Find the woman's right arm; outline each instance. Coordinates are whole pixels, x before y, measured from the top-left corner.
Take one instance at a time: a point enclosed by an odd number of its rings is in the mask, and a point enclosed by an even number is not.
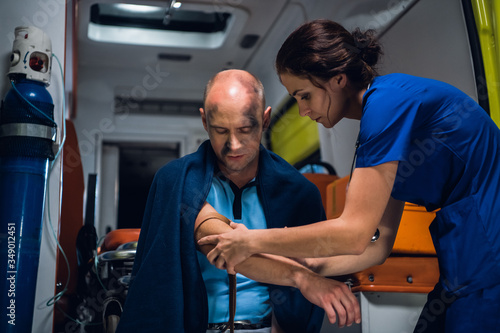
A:
[[[389,201],[378,228],[380,232],[380,236],[378,240],[370,244],[362,254],[358,255],[348,255],[320,258],[308,258],[299,261],[317,273],[323,276],[336,276],[354,273],[376,265],[381,265],[390,254],[392,250],[396,236],[404,206],[404,202],[391,198]]]
[[[296,227],[260,230],[236,230],[216,236],[205,237],[199,244],[212,244],[217,246],[206,256],[210,262],[220,268],[225,267],[232,273],[235,265],[244,260],[254,253],[266,253],[297,258],[315,258],[345,255],[362,255],[370,245],[370,240],[379,226],[388,206],[398,166],[398,161],[384,163],[376,166],[355,169],[347,192],[345,208],[342,214],[339,218]],[[391,233],[396,233],[399,221],[387,225]]]

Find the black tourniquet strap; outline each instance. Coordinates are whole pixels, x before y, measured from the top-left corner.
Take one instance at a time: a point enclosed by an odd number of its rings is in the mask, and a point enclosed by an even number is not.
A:
[[[229,282],[229,320],[225,328],[220,331],[225,333],[229,329],[231,333],[234,333],[234,324],[236,305],[236,275],[232,274],[228,274]],[[197,227],[194,233],[196,235],[199,229],[203,223],[211,219],[217,219],[229,225],[231,221],[224,216],[220,214],[216,213],[212,213],[205,218]]]
[[[232,274],[228,274],[229,280],[229,318],[228,325],[231,333],[235,332],[234,331],[234,324],[236,305],[236,275]]]

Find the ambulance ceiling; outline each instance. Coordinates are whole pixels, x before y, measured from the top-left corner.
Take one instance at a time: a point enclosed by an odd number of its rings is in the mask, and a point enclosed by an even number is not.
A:
[[[287,2],[286,0],[223,0],[180,1],[180,8],[171,8],[169,22],[165,23],[165,12],[171,1],[135,1],[125,0],[121,2],[102,0],[96,3],[85,1],[79,2],[79,62],[84,66],[130,68],[137,67],[142,68],[146,65],[162,60],[175,62],[177,69],[199,70],[229,67],[243,68],[260,42],[266,35]],[[199,30],[204,28],[202,21],[207,21],[204,27],[209,31],[185,31],[196,26],[192,21],[197,19]]]
[[[95,1],[78,1],[78,63],[80,72],[85,71],[99,75],[112,86],[129,90],[124,73],[130,73],[131,86],[147,73],[145,69],[162,67],[162,71],[168,71],[169,78],[160,84],[166,89],[156,89],[156,93],[167,99],[177,97],[188,99],[201,99],[204,84],[215,72],[227,68],[247,69],[265,80],[273,73],[273,59],[279,47],[288,34],[302,22],[317,18],[327,18],[338,21],[349,28],[360,25],[365,28],[383,29],[416,0],[214,0],[157,1],[141,0],[99,0]]]

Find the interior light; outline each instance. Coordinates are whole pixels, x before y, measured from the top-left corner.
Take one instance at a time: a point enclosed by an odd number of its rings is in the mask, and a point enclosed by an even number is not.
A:
[[[126,11],[136,13],[148,13],[155,12],[159,10],[162,10],[162,8],[153,6],[140,5],[128,4],[115,4],[116,8]]]
[[[182,3],[173,0],[168,0],[168,7],[141,6],[121,3],[97,3],[92,5],[90,9],[90,19],[88,24],[87,35],[89,39],[98,42],[156,46],[195,49],[217,49],[225,42],[229,32],[236,34],[240,32],[248,16],[246,12],[240,9],[223,6],[217,11],[210,5],[183,3],[180,9],[174,8]],[[145,9],[156,9],[156,12],[144,12]],[[165,19],[173,21],[168,25],[164,25]]]
[[[181,7],[182,3],[178,2],[176,2],[172,5],[174,6],[172,7],[177,9]]]

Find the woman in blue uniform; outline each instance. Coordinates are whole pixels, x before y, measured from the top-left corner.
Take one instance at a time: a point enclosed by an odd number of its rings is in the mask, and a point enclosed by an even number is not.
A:
[[[405,201],[425,206],[429,211],[439,209],[430,229],[440,264],[440,280],[429,297],[414,332],[498,332],[500,325],[500,131],[485,111],[473,100],[461,91],[443,82],[401,74],[377,76],[374,68],[382,51],[372,32],[355,31],[351,34],[338,24],[327,20],[316,20],[303,25],[291,34],[281,47],[276,59],[276,67],[281,81],[298,103],[300,115],[309,117],[329,129],[344,117],[360,120],[356,165],[348,189],[344,211],[341,217],[306,226],[285,229],[249,230],[239,227],[230,233],[206,238],[201,242],[218,244],[208,257],[218,268],[226,267],[230,272],[235,265],[254,253],[267,253],[292,257],[309,258],[304,261],[326,276],[355,272],[383,262],[391,252]],[[380,239],[372,244],[371,239],[378,228]]]

